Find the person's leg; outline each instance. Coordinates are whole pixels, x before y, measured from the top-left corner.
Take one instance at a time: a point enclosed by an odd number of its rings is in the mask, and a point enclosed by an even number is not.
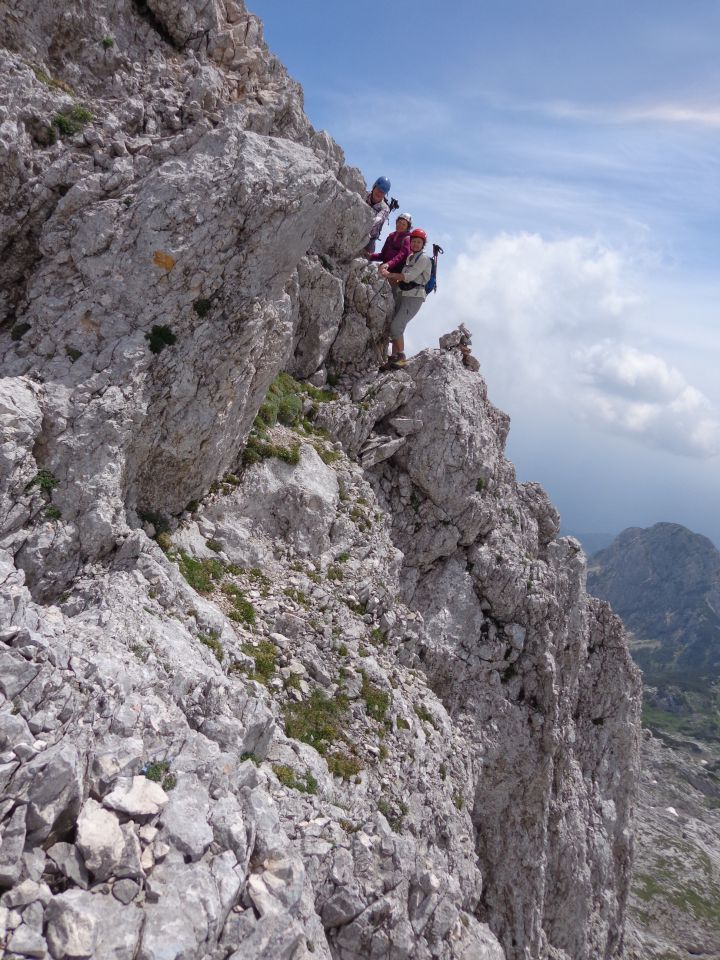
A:
[[[390,329],[390,333],[393,344],[393,353],[398,356],[401,360],[404,360],[404,331],[407,325],[410,321],[417,313],[422,305],[423,301],[420,297],[412,297],[402,296],[400,305],[393,318]]]

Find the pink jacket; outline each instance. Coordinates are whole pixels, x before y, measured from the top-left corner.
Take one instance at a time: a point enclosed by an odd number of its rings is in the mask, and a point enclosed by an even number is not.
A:
[[[407,257],[411,254],[410,241],[410,231],[394,231],[387,236],[380,253],[371,254],[369,259],[373,261],[379,261],[385,264],[390,272],[401,272]]]

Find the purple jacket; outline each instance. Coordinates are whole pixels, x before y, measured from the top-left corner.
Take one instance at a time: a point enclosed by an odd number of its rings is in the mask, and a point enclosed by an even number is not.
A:
[[[407,258],[411,254],[410,239],[410,231],[394,231],[388,235],[379,254],[371,254],[369,259],[373,261],[380,261],[385,264],[390,272],[400,272]]]

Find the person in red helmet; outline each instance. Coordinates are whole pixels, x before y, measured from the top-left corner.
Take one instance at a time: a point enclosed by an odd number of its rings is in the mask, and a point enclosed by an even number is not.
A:
[[[410,234],[410,243],[411,251],[400,273],[388,271],[386,267],[380,267],[380,273],[393,284],[397,285],[400,296],[396,296],[396,306],[390,327],[391,351],[388,359],[381,369],[402,368],[406,362],[404,351],[404,332],[408,324],[418,312],[426,297],[425,287],[431,277],[432,261],[423,252],[427,239],[425,231],[416,227]]]

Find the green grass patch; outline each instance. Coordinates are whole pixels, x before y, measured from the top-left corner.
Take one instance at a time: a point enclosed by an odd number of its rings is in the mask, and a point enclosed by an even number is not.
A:
[[[241,623],[249,627],[254,627],[256,624],[256,613],[253,604],[246,598],[244,593],[240,588],[233,584],[223,584],[222,591],[232,602],[234,608],[229,617],[236,622]]]
[[[292,465],[298,465],[300,458],[300,443],[295,443],[290,446],[283,446],[266,441],[254,432],[248,438],[242,458],[243,464],[247,466],[260,462],[264,459],[275,458]]]
[[[348,710],[348,699],[346,695],[340,694],[331,699],[318,690],[314,690],[308,700],[286,705],[284,713],[286,735],[313,746],[319,753],[325,755],[332,744],[343,738],[342,729],[347,720]]]
[[[298,778],[295,774],[294,770],[289,766],[284,764],[273,764],[272,769],[281,784],[289,788],[308,794],[317,794],[317,790],[318,784],[316,778],[308,771],[303,779]]]
[[[22,322],[24,323],[18,323],[13,326],[10,333],[11,340],[18,341],[31,329],[31,325],[28,323]]]
[[[215,588],[216,584],[222,580],[225,574],[225,570],[220,560],[212,559],[199,559],[191,556],[180,550],[174,559],[177,560],[180,571],[190,586],[199,593],[204,594],[211,593]]]
[[[379,687],[371,683],[364,671],[361,672],[362,679],[361,696],[365,703],[368,716],[379,722],[383,721],[391,701],[391,695],[384,691]]]
[[[214,630],[206,634],[199,634],[198,639],[202,644],[212,651],[219,663],[222,663],[224,658],[224,650],[219,638],[219,632]]]
[[[326,758],[329,771],[335,776],[339,777],[344,780],[349,780],[357,776],[363,768],[362,764],[358,759],[347,754],[338,752],[331,755]]]
[[[267,640],[263,640],[257,645],[247,643],[242,645],[241,650],[254,661],[255,666],[252,678],[266,685],[275,673],[277,662],[278,651],[274,644]]]

